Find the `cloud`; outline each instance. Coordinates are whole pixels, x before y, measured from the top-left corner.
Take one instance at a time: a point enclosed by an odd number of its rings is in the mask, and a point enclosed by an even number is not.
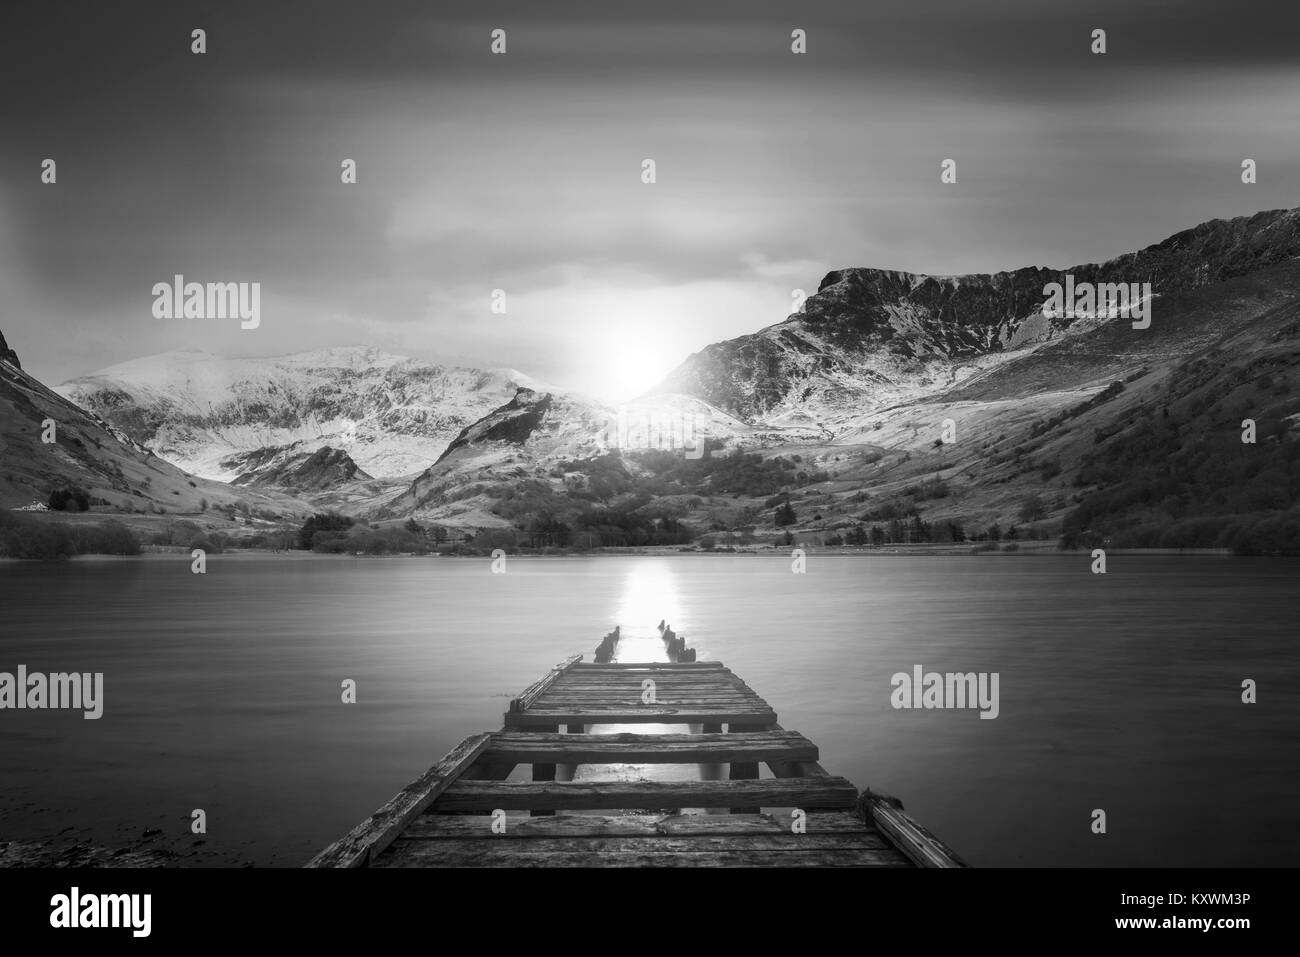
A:
[[[6,289],[5,333],[36,372],[62,377],[163,348],[274,352],[368,340],[398,351],[519,367],[562,383],[620,379],[601,358],[632,344],[631,372],[785,318],[794,287],[811,291],[830,268],[872,266],[943,274],[1105,260],[1208,218],[1292,205],[1300,160],[1300,77],[1293,60],[1295,5],[1106,2],[1069,10],[1031,0],[999,3],[871,3],[664,2],[626,12],[589,0],[548,7],[439,3],[394,2],[361,11],[349,4],[133,5],[126,10],[87,7],[72,30],[59,18],[17,7],[0,33],[0,79],[8,95],[0,159],[0,281]],[[178,272],[203,280],[260,280],[271,308],[256,336],[158,323],[148,314],[151,284]],[[188,32],[199,15],[210,32],[206,57],[188,54]],[[511,313],[494,319],[485,307],[492,288],[508,290]],[[1260,184],[1243,188],[1236,172],[1245,155],[1260,162]],[[488,54],[488,30],[509,29],[509,55]],[[39,184],[41,157],[58,157],[58,186]],[[791,27],[808,29],[809,54],[789,54]],[[1088,53],[1092,27],[1108,29],[1109,54]],[[939,184],[939,160],[958,161],[958,185]],[[343,157],[358,161],[358,185],[338,182]],[[639,180],[644,158],[657,162],[655,185]]]

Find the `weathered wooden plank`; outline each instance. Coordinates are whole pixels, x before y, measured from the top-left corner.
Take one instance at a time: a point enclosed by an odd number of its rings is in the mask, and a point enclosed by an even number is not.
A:
[[[622,662],[600,663],[589,662],[580,664],[578,670],[586,672],[608,671],[663,670],[667,671],[680,670],[695,670],[720,669],[725,667],[721,661],[697,661],[676,663],[666,662]]]
[[[636,814],[614,815],[566,814],[543,818],[508,817],[505,835],[515,839],[546,838],[605,837],[775,834],[790,834],[792,821],[766,814],[696,814]],[[403,838],[439,839],[448,838],[498,839],[503,835],[492,831],[493,818],[489,815],[455,815],[426,813],[413,820],[402,834]],[[879,833],[873,824],[866,823],[854,812],[841,810],[808,816],[804,823],[808,833]]]
[[[559,724],[577,723],[594,724],[653,723],[676,724],[731,723],[736,722],[767,727],[777,722],[777,713],[771,710],[755,709],[742,710],[695,707],[680,708],[645,705],[634,708],[606,708],[550,709],[543,711],[531,710],[520,713],[505,713],[503,720],[506,728],[534,728]]]
[[[658,694],[672,692],[687,695],[701,695],[738,694],[758,696],[757,691],[737,683],[701,684],[669,680],[645,679],[653,682]],[[645,686],[642,681],[586,685],[562,683],[548,690],[546,695],[593,694],[634,694],[639,696]]]
[[[757,692],[746,688],[733,686],[705,687],[692,687],[676,683],[655,683],[655,693],[658,698],[670,695],[685,697],[741,696],[751,698],[761,699]],[[552,688],[535,700],[599,695],[640,698],[645,688],[639,683],[614,686],[594,687],[580,687],[564,686]]]
[[[602,695],[578,696],[570,698],[562,694],[541,698],[526,710],[531,711],[558,710],[569,708],[571,703],[575,708],[589,706],[598,707],[607,701],[622,708],[629,701],[635,701],[638,707],[652,707],[661,703],[660,699],[667,697],[685,697],[656,693],[654,702],[642,703],[641,695],[624,695],[610,693]],[[728,706],[734,704],[741,706],[731,710],[771,710],[771,706],[765,700],[755,696],[735,695],[719,695],[715,700],[711,698],[702,699],[695,703],[703,705],[716,705]]]
[[[379,860],[379,866],[390,867],[753,867],[766,866],[795,867],[911,867],[911,863],[894,848],[882,843],[813,846],[819,839],[805,835],[801,839],[775,838],[782,846],[751,846],[753,842],[772,841],[775,836],[720,838],[715,843],[706,838],[673,839],[667,838],[580,839],[545,843],[559,846],[542,848],[543,840],[513,842],[399,840]]]
[[[320,852],[306,866],[315,868],[364,866],[393,841],[408,823],[436,801],[487,748],[492,736],[486,732],[468,737],[449,752],[437,763],[349,833]]]
[[[766,820],[772,822],[777,832],[790,834],[793,818],[777,817],[771,814],[760,813],[752,815],[734,814],[681,814],[665,816],[660,825],[661,830],[669,834],[686,833],[747,833],[762,832],[757,822]],[[827,810],[822,813],[807,818],[805,822],[808,833],[857,832],[863,829],[874,830],[874,825],[865,824],[854,812]]]
[[[628,680],[650,676],[667,676],[675,678],[705,680],[726,680],[736,678],[735,673],[721,664],[709,663],[699,665],[688,663],[669,663],[665,664],[604,665],[572,672],[573,678],[584,680]]]
[[[737,694],[758,695],[754,690],[738,684],[711,684],[680,682],[674,679],[661,681],[654,679],[645,679],[653,681],[658,692],[667,692],[704,695],[713,694]],[[548,689],[541,697],[553,695],[616,693],[617,694],[640,694],[644,687],[642,681],[599,684],[589,684],[560,682]]]
[[[642,696],[643,688],[639,686],[612,688],[580,688],[562,687],[552,688],[533,700],[532,706],[539,706],[547,700],[576,700],[609,697],[634,697],[638,699]],[[757,693],[747,689],[735,688],[716,688],[696,689],[664,684],[655,686],[655,697],[706,698],[715,698],[727,700],[763,700]]]
[[[830,777],[815,779],[774,779],[731,781],[665,781],[633,782],[611,781],[523,782],[458,781],[447,788],[433,807],[438,812],[509,810],[573,810],[577,809],[730,807],[737,805],[761,807],[821,807],[852,808],[858,796],[855,787],[844,778]]]
[[[639,695],[635,699],[635,704],[629,704],[630,698],[611,697],[568,701],[561,698],[535,704],[522,714],[547,712],[554,713],[571,713],[576,715],[574,722],[580,719],[581,713],[588,710],[599,711],[637,711],[658,710],[731,712],[741,716],[727,723],[743,722],[745,716],[760,712],[764,713],[759,723],[770,724],[771,705],[761,699],[734,699],[715,702],[704,701],[685,706],[667,705],[657,699],[654,703],[642,703]],[[720,720],[715,717],[708,720]],[[565,724],[563,719],[556,719]]]
[[[650,674],[675,681],[739,681],[736,672],[726,667],[707,668],[687,667],[680,664],[667,664],[667,666],[655,666],[648,664],[640,667],[600,668],[585,668],[574,666],[564,674],[564,681],[635,681]]]
[[[554,668],[531,685],[519,696],[511,701],[509,708],[513,712],[519,712],[527,709],[535,698],[543,692],[568,670],[581,661],[582,655],[574,655]]]
[[[736,676],[731,669],[717,662],[703,663],[649,663],[601,665],[578,669],[572,672],[573,678],[591,680],[628,680],[637,677],[666,675],[676,677],[709,680],[732,678]]]
[[[816,758],[810,759],[797,758],[774,761],[767,761],[769,768],[777,778],[801,777],[825,777],[829,776],[823,767],[818,763]],[[779,724],[772,728],[773,731],[785,731]]]
[[[530,710],[561,707],[593,705],[598,706],[605,702],[625,706],[634,702],[638,707],[643,706],[642,692],[638,689],[634,691],[611,691],[600,693],[569,695],[563,693],[545,696],[537,701]],[[655,692],[653,704],[661,704],[667,700],[682,704],[723,705],[738,705],[747,708],[757,707],[770,708],[770,704],[763,699],[754,695],[736,694],[725,694],[695,695],[659,690]]]
[[[873,792],[869,789],[863,792],[858,805],[859,814],[866,820],[872,820],[882,833],[919,867],[955,868],[969,866],[959,856],[927,829],[904,812],[901,802],[887,795]]]
[[[502,731],[495,734],[483,759],[518,764],[544,758],[557,764],[656,763],[729,763],[735,761],[767,761],[774,760],[815,762],[819,755],[817,746],[800,734],[786,731],[733,734],[572,734],[556,734]]]
[[[507,832],[491,840],[476,838],[440,838],[428,842],[447,848],[462,848],[471,854],[474,849],[513,844],[526,853],[552,853],[580,849],[589,853],[653,852],[662,853],[738,850],[766,850],[777,854],[800,850],[868,849],[898,851],[880,833],[873,830],[814,834],[792,833],[787,830],[740,834],[704,833],[691,835],[665,834],[630,836],[558,837],[533,837],[513,840]],[[399,841],[420,840],[403,834]]]
[[[535,711],[565,709],[577,710],[593,707],[608,707],[627,708],[643,706],[641,695],[608,693],[596,695],[545,695],[529,709]],[[682,708],[698,706],[714,709],[755,710],[771,708],[767,702],[755,696],[737,695],[723,695],[700,697],[658,692],[655,696],[654,705]]]
[[[575,836],[511,838],[508,830],[490,839],[466,836],[429,839],[404,833],[398,841],[427,841],[451,852],[459,848],[468,853],[485,852],[489,845],[515,845],[524,853],[544,854],[580,849],[589,853],[616,852],[640,852],[663,853],[733,850],[765,850],[778,853],[796,850],[818,850],[856,848],[897,850],[880,834],[873,830],[813,834],[772,831],[741,834],[709,833],[579,837]]]
[[[577,670],[576,666],[563,676],[563,682],[582,682],[599,683],[622,682],[630,683],[641,680],[645,677],[652,676],[657,679],[688,682],[736,682],[742,680],[728,668],[682,669],[675,667],[668,669],[644,669],[640,670],[622,669],[616,671],[600,670],[595,671]]]

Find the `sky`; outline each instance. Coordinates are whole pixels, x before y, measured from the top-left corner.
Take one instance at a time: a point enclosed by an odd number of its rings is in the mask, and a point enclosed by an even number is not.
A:
[[[1300,6],[1292,2],[923,2],[557,2],[194,2],[86,4],[53,1],[0,7],[0,326],[30,372],[51,385],[130,358],[178,349],[232,356],[269,355],[358,344],[448,364],[515,368],[548,383],[619,401],[651,387],[694,350],[786,319],[796,288],[812,294],[828,270],[861,265],[941,275],[1104,261],[1206,220],[1300,205]],[[261,282],[261,323],[253,330],[231,321],[155,318],[152,287],[179,273],[192,282]],[[1241,183],[1242,159],[1258,163],[1258,183]],[[206,30],[207,53],[191,53],[193,28]],[[1107,53],[1091,53],[1093,29],[1106,29]],[[356,160],[357,183],[341,183],[342,160]],[[793,29],[806,30],[807,53],[791,53]],[[490,52],[492,30],[505,29],[506,54]],[[56,183],[41,183],[43,159],[56,160]],[[956,161],[956,184],[939,180],[943,160]],[[655,160],[655,183],[642,182],[643,159]],[[504,290],[504,313],[492,311],[493,290]]]

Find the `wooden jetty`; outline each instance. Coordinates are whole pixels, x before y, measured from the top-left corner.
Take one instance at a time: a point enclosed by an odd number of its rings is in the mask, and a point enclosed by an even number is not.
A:
[[[822,769],[818,747],[798,732],[783,730],[774,709],[720,661],[583,663],[579,654],[556,666],[511,702],[501,730],[471,735],[352,831],[311,859],[307,867],[664,866],[899,866],[958,867],[965,863],[891,798],[865,790]],[[702,765],[726,776],[717,780],[556,780],[556,766],[623,764]],[[588,727],[627,724],[699,726],[698,733],[588,733]],[[518,765],[531,765],[531,780],[507,780]],[[760,764],[767,764],[772,777],[760,778]]]

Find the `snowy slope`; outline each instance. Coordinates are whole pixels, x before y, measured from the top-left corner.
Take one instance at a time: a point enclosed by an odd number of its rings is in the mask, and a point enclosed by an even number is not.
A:
[[[519,387],[539,387],[532,379],[511,369],[482,370],[434,365],[360,346],[260,358],[227,359],[200,352],[170,352],[129,361],[62,384],[56,391],[99,416],[136,441],[189,472],[229,482],[242,471],[231,464],[242,455],[261,449],[292,447],[306,454],[327,446],[347,453],[366,474],[386,478],[419,472],[434,462],[460,430],[511,398]]]
[[[1116,315],[1044,316],[1045,286],[1071,278],[1079,284],[1150,283],[1157,315],[1177,307],[1176,298],[1211,284],[1260,271],[1300,256],[1300,210],[1274,210],[1236,219],[1209,221],[1149,247],[1100,264],[1083,264],[1064,271],[1033,266],[1002,273],[961,276],[932,276],[868,268],[837,269],[827,274],[799,313],[751,334],[713,344],[688,358],[652,392],[694,395],[750,424],[821,429],[825,435],[837,435],[870,423],[878,412],[907,403],[924,401],[1011,367],[1021,368],[1044,351],[1057,354],[1072,341],[1085,341],[1104,329],[1126,327],[1126,321]]]

